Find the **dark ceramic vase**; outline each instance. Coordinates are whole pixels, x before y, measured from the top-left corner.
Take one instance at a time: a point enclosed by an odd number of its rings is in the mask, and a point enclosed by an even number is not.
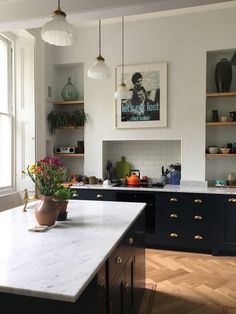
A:
[[[217,64],[215,70],[215,78],[216,90],[221,93],[224,92],[229,92],[232,79],[232,66],[230,62],[226,58],[222,58]]]
[[[67,209],[68,201],[59,202],[61,201],[57,202],[56,203],[56,207],[57,205],[59,209],[59,213],[57,217],[57,221],[65,221],[67,218]]]
[[[46,196],[42,195],[41,198],[40,204],[38,206],[35,210],[35,217],[39,225],[51,226],[54,225],[58,215],[59,211],[59,207],[55,206],[55,203],[53,199],[53,196]]]

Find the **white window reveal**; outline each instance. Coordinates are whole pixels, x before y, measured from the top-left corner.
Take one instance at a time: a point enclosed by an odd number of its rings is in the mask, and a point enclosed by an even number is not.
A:
[[[13,91],[12,84],[13,80],[12,69],[12,45],[10,41],[4,37],[0,35],[0,67],[1,71],[0,80],[0,193],[2,193],[14,189],[14,124],[13,97]]]

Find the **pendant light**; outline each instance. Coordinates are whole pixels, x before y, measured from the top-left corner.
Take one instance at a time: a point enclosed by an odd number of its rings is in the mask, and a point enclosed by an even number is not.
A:
[[[128,90],[126,85],[124,81],[124,17],[122,17],[122,37],[121,35],[122,43],[122,68],[121,79],[121,83],[118,88],[114,95],[115,99],[127,99],[131,97],[131,92]]]
[[[76,36],[75,33],[75,29],[71,24],[67,22],[65,12],[62,11],[60,7],[60,0],[58,0],[58,8],[52,14],[52,20],[44,25],[41,31],[41,36],[44,41],[50,44],[58,46],[68,46],[72,45],[75,41]]]
[[[110,77],[111,76],[111,72],[110,68],[106,65],[105,60],[102,56],[101,53],[101,20],[99,20],[99,54],[97,58],[96,57],[96,62],[89,68],[88,73],[88,77],[92,78],[93,79],[106,79]]]

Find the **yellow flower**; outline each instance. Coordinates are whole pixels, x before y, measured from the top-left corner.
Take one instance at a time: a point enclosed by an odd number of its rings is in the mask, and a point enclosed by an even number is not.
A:
[[[29,172],[30,174],[34,174],[36,166],[37,165],[33,164],[29,167]]]

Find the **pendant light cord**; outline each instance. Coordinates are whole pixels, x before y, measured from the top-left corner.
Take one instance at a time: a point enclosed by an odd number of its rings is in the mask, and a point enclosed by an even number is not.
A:
[[[124,18],[122,15],[122,82],[121,82],[123,86],[124,82]]]
[[[99,57],[101,57],[101,20],[99,20]]]
[[[60,9],[60,0],[58,0],[58,9]]]

